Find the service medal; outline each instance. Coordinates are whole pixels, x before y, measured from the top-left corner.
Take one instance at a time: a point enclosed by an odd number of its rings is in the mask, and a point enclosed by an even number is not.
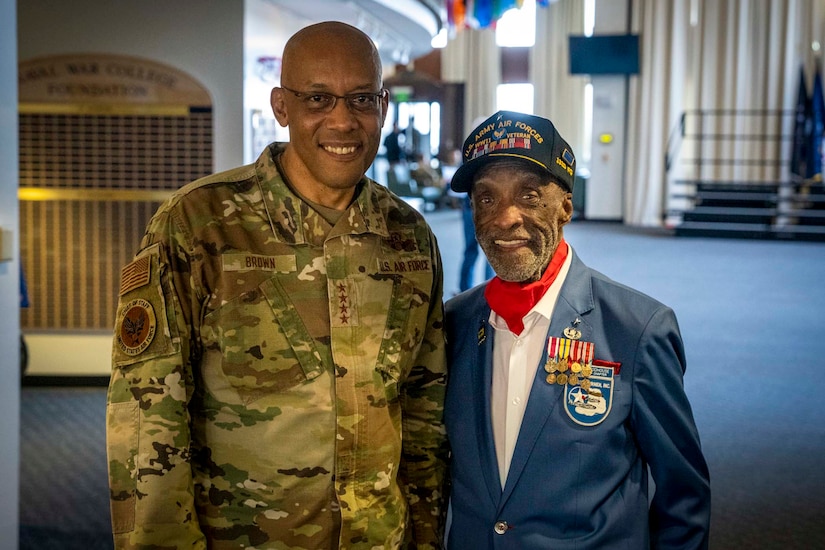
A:
[[[559,354],[560,357],[559,362],[559,368],[560,372],[565,372],[569,367],[569,360],[568,360],[573,342],[568,339],[560,339]]]
[[[545,378],[548,384],[556,383],[563,386],[567,385],[576,386],[580,385],[586,389],[590,387],[589,377],[592,373],[592,364],[594,353],[594,343],[558,337],[548,337],[547,348],[547,357],[544,367],[545,371],[550,374]]]

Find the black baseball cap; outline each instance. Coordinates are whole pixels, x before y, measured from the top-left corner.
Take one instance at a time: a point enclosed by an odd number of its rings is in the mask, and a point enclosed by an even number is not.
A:
[[[542,117],[511,111],[498,111],[475,128],[464,142],[462,153],[463,162],[451,179],[451,190],[458,192],[466,192],[471,189],[475,172],[492,161],[510,158],[521,159],[534,163],[548,172],[558,184],[568,192],[572,192],[574,184],[575,164],[575,157],[570,146],[560,135],[551,121]]]

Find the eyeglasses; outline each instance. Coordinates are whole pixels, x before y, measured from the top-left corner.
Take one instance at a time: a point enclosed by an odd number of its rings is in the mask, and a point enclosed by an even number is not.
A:
[[[294,94],[297,98],[301,100],[305,108],[312,113],[325,114],[330,112],[334,109],[338,99],[343,99],[350,110],[356,113],[373,113],[379,111],[380,106],[380,102],[388,92],[387,88],[377,92],[356,92],[341,96],[324,92],[304,92],[295,90],[282,86],[281,88]]]

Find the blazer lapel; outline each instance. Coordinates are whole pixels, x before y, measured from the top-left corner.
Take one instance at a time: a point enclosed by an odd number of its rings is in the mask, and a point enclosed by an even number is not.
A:
[[[547,349],[545,345],[541,360],[536,372],[511,463],[500,506],[504,504],[516,485],[529,459],[547,421],[564,393],[561,386],[547,383],[543,366],[547,359]],[[554,309],[547,337],[553,336],[562,337],[564,329],[575,325],[582,333],[581,340],[587,341],[593,330],[587,323],[585,314],[593,309],[593,302],[590,276],[585,267],[573,251],[571,265]]]
[[[531,391],[520,429],[510,466],[500,505],[502,507],[511,494],[529,459],[546,422],[558,402],[560,386],[548,384],[545,380],[545,373],[543,368],[539,366],[532,384]],[[546,346],[539,365],[546,363],[547,355]]]
[[[474,328],[478,341],[475,357],[471,358],[471,364],[479,366],[473,369],[474,398],[477,402],[476,431],[480,436],[477,441],[478,451],[482,466],[482,475],[486,484],[493,503],[498,503],[501,495],[501,486],[492,428],[491,407],[492,363],[493,356],[492,352],[494,331],[489,324],[490,309],[482,295],[482,299],[477,310],[477,324]]]

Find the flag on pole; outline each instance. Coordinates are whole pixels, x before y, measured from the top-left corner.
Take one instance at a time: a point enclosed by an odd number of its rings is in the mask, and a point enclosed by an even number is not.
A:
[[[447,0],[447,6],[448,24],[451,29],[462,29],[465,25],[465,20],[466,8],[464,0]]]
[[[810,117],[810,128],[807,152],[806,175],[807,178],[821,181],[822,177],[822,153],[823,133],[825,133],[825,99],[823,96],[823,88],[821,75],[819,67],[819,62],[817,60],[817,67],[814,78],[813,89],[811,98]]]
[[[490,27],[494,27],[496,22],[509,10],[515,8],[522,9],[525,0],[446,0],[447,20],[449,28],[456,30],[467,28],[484,29]],[[536,0],[536,6],[548,7],[550,0]]]
[[[811,122],[809,118],[810,102],[808,95],[804,69],[804,65],[801,65],[799,73],[799,84],[797,101],[795,109],[795,115],[793,133],[790,172],[802,178],[806,178],[806,172],[808,137],[810,130],[809,126]]]
[[[488,27],[495,21],[493,12],[494,4],[493,0],[475,0],[474,4],[473,15],[478,27],[482,29]]]
[[[523,0],[493,0],[493,21],[497,21],[509,10],[514,8],[521,9],[523,6]]]

